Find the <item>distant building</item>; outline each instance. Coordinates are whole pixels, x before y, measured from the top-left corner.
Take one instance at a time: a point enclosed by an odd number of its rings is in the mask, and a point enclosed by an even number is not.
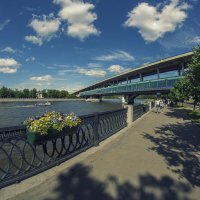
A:
[[[37,91],[36,94],[36,98],[40,99],[43,98],[44,98],[41,91]]]

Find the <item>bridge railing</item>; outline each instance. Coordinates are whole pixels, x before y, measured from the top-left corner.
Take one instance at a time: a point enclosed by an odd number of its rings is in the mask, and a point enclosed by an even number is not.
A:
[[[11,184],[16,183],[22,180],[37,174],[61,163],[78,154],[95,145],[98,145],[99,142],[103,140],[127,126],[127,109],[119,109],[119,110],[97,113],[89,115],[81,116],[82,122],[80,126],[73,133],[67,134],[62,134],[57,138],[43,142],[38,145],[32,145],[27,141],[27,137],[26,128],[22,126],[6,128],[1,128],[0,131],[0,188],[4,187]]]
[[[173,77],[171,78],[167,78],[151,80],[139,82],[130,83],[128,84],[122,85],[108,86],[110,87],[96,89],[83,92],[80,93],[80,96],[100,95],[107,94],[114,94],[127,92],[142,91],[160,89],[168,89],[172,88],[175,84],[177,80],[181,79],[183,77]]]

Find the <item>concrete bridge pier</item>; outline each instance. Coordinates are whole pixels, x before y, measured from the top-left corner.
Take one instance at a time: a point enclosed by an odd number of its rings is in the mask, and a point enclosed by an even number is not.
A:
[[[136,95],[122,95],[122,104],[126,104],[127,106],[127,104],[132,105],[134,104],[134,100],[136,97]]]
[[[128,126],[131,126],[133,122],[134,116],[134,105],[132,104],[133,105],[129,104],[130,105],[127,104],[123,106],[125,107],[124,108],[128,109],[127,110],[127,122]],[[152,110],[154,106],[154,102],[150,101],[152,102],[149,102],[149,110]]]
[[[130,126],[132,125],[133,121],[133,112],[134,106],[132,105],[124,105],[124,109],[125,107],[127,110],[127,125]]]

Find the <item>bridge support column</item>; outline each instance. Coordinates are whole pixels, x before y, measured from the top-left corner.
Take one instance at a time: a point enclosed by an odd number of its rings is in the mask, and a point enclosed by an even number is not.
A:
[[[122,104],[134,104],[134,100],[135,96],[131,95],[123,95],[122,98]]]
[[[123,95],[122,98],[122,104],[130,104],[131,103],[130,100],[129,95]]]
[[[133,121],[133,105],[124,105],[124,108],[127,108],[127,125],[130,126],[131,126],[131,125]]]
[[[124,96],[123,94],[121,98],[122,104],[126,104],[125,94]]]
[[[160,77],[159,67],[158,69],[157,67],[157,79],[161,78]]]

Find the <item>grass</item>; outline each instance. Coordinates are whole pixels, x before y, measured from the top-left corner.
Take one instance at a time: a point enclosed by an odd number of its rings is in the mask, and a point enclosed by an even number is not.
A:
[[[200,125],[200,110],[193,110],[193,107],[189,107],[186,105],[182,105],[182,103],[178,103],[177,106],[178,108],[182,108],[186,110],[187,112],[187,113],[191,119],[193,121],[194,121]]]
[[[188,114],[191,118],[191,119],[199,124],[200,124],[200,111],[194,110],[196,111],[192,110],[188,110]]]

